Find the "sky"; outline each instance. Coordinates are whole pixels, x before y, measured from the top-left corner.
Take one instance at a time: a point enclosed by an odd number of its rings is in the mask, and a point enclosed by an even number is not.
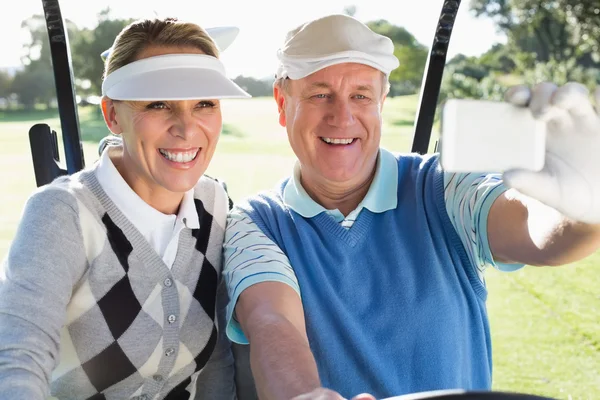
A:
[[[261,78],[273,75],[276,68],[276,51],[288,31],[308,20],[330,13],[342,13],[345,7],[353,4],[356,8],[355,17],[364,22],[376,19],[385,19],[408,30],[423,44],[430,48],[443,0],[300,0],[296,1],[254,0],[97,0],[93,2],[86,1],[84,6],[82,0],[59,0],[63,17],[71,20],[81,28],[85,27],[92,28],[96,25],[97,15],[103,8],[110,7],[113,18],[136,18],[158,16],[173,16],[195,22],[206,28],[220,26],[236,26],[240,28],[240,32],[234,43],[223,53],[221,58],[227,69],[227,73],[231,78],[241,75]],[[476,56],[484,52],[495,43],[505,41],[504,35],[498,34],[491,20],[475,18],[468,9],[468,1],[463,1],[453,32],[449,50],[448,59],[459,53]],[[42,14],[42,0],[13,2],[12,10],[0,13],[0,68],[21,66],[22,45],[29,37],[21,28],[21,22],[34,14]]]

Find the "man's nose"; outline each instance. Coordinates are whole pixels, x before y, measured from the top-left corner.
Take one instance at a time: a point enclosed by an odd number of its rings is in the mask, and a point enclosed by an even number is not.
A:
[[[328,119],[330,124],[336,127],[341,128],[345,128],[355,123],[355,119],[351,104],[348,100],[338,98],[334,100],[331,107],[331,111]]]

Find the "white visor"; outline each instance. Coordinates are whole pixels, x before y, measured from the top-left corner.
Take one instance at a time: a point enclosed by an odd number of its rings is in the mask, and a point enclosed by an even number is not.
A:
[[[234,26],[225,26],[221,27],[206,28],[206,31],[213,40],[217,46],[220,52],[225,51],[235,40],[239,33],[239,28]],[[112,47],[101,53],[101,57],[105,62],[112,50]]]
[[[168,54],[142,59],[131,63],[109,74],[103,82],[102,87],[102,95],[115,100],[147,101],[160,100],[185,100],[247,98],[252,97],[226,76],[225,69],[221,61],[214,57],[201,54]]]

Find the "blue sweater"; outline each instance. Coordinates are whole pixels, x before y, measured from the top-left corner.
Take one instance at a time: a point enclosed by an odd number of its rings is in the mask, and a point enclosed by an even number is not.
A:
[[[368,392],[379,398],[423,391],[454,388],[487,389],[491,388],[491,344],[485,303],[486,292],[469,260],[462,244],[447,215],[444,200],[443,175],[435,157],[403,156],[398,159],[398,205],[396,209],[377,214],[364,209],[350,230],[345,229],[324,212],[308,220],[287,208],[282,201],[283,183],[278,193],[257,196],[241,207],[271,240],[275,242],[288,257],[298,279],[305,315],[308,338],[316,361],[323,386],[333,389],[348,398],[359,393]]]

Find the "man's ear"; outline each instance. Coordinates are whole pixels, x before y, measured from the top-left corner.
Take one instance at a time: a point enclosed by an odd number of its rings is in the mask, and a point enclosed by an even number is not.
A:
[[[284,89],[278,85],[274,85],[273,92],[274,98],[277,104],[279,116],[279,122],[282,127],[286,127],[285,103],[285,96]]]
[[[380,108],[380,112],[384,111],[383,110],[383,108],[386,98],[387,100],[387,94],[385,94],[382,96]]]
[[[101,106],[104,119],[106,124],[108,128],[112,133],[117,135],[122,133],[122,129],[117,119],[117,113],[115,107],[115,103],[113,100],[106,97],[102,97]]]

